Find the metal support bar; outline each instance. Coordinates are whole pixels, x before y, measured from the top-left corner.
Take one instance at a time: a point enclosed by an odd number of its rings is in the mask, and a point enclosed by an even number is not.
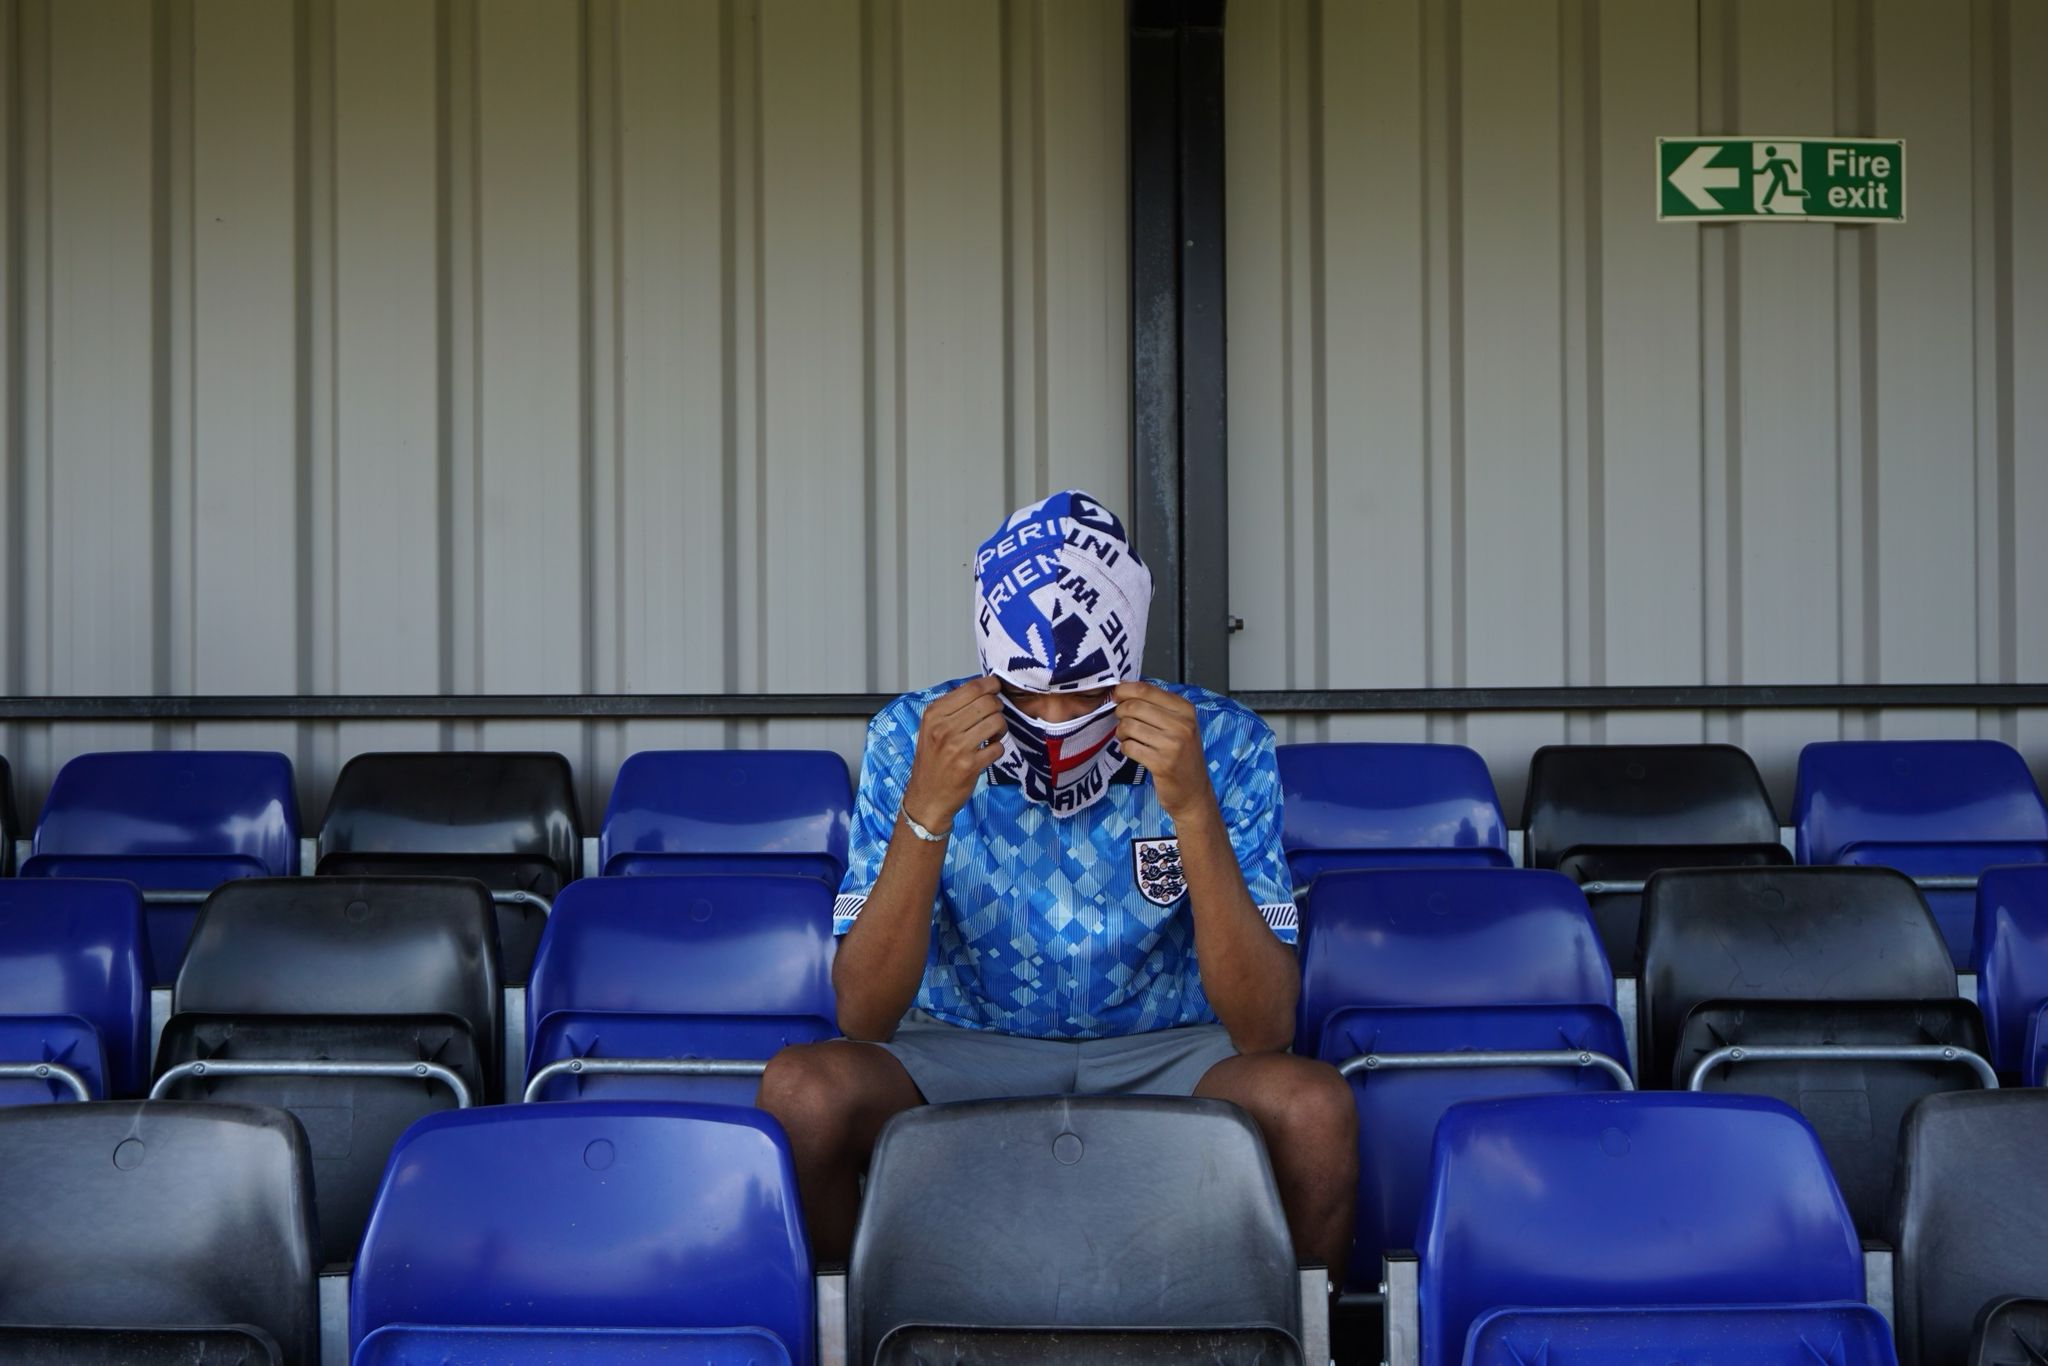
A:
[[[51,1062],[0,1062],[0,1079],[14,1079],[56,1081],[68,1087],[80,1102],[90,1102],[92,1098],[87,1082],[79,1072],[62,1064]]]
[[[454,1094],[459,1108],[469,1108],[473,1103],[471,1092],[460,1076],[443,1065],[427,1062],[320,1060],[215,1060],[185,1062],[166,1071],[151,1088],[149,1100],[163,1099],[174,1086],[185,1079],[274,1076],[388,1078],[414,1078],[443,1084]]]
[[[1580,890],[1588,898],[1604,895],[1617,894],[1640,894],[1645,890],[1646,880],[1594,880],[1580,884]]]
[[[846,1366],[848,1357],[846,1296],[847,1278],[845,1271],[818,1274],[815,1278],[815,1305],[818,1366]]]
[[[0,722],[115,722],[448,720],[869,718],[894,698],[892,693],[662,694],[597,694],[77,696],[0,696]],[[2030,684],[1932,684],[1599,686],[1282,690],[1235,692],[1237,700],[1265,715],[1536,712],[1713,711],[1840,709],[2048,709],[2048,683]]]
[[[493,902],[499,905],[532,907],[538,910],[544,918],[552,914],[551,900],[537,893],[523,890],[495,890],[490,893]]]
[[[1894,1254],[1889,1244],[1876,1240],[1864,1240],[1863,1253],[1866,1302],[1878,1310],[1888,1323],[1895,1322]]]
[[[1913,884],[1922,891],[1975,891],[1978,885],[1979,879],[1976,875],[1921,875],[1912,877]]]
[[[1742,1062],[1799,1061],[1844,1062],[1863,1061],[1953,1063],[1973,1069],[1983,1089],[1998,1089],[1996,1073],[1984,1057],[1970,1050],[1946,1045],[1871,1045],[1747,1046],[1731,1045],[1714,1050],[1701,1059],[1691,1072],[1687,1090],[1703,1091],[1707,1076],[1718,1066]]]
[[[211,894],[211,890],[159,889],[141,890],[141,898],[146,905],[169,906],[201,906]]]
[[[1134,473],[1132,526],[1138,549],[1155,576],[1155,606],[1150,619],[1148,658],[1181,678],[1226,690],[1229,644],[1225,389],[1223,0],[1132,0],[1127,9],[1127,113],[1131,319],[1131,445]]]
[[[1339,1066],[1339,1073],[1347,1077],[1359,1072],[1409,1070],[1466,1069],[1493,1067],[1597,1067],[1614,1077],[1620,1090],[1634,1090],[1633,1082],[1626,1066],[1607,1055],[1592,1050],[1558,1050],[1429,1052],[1379,1055],[1369,1054],[1352,1057]]]
[[[1419,1262],[1413,1252],[1388,1253],[1383,1259],[1380,1290],[1384,1300],[1383,1366],[1416,1366],[1420,1354],[1419,1331]]]
[[[1331,1280],[1328,1268],[1318,1263],[1301,1266],[1298,1270],[1300,1293],[1302,1359],[1307,1366],[1326,1366],[1331,1361],[1330,1322],[1330,1294]]]
[[[768,1066],[764,1060],[698,1059],[573,1058],[553,1062],[536,1072],[526,1086],[523,1098],[524,1102],[533,1103],[547,1083],[560,1076],[635,1075],[718,1077],[761,1076]]]

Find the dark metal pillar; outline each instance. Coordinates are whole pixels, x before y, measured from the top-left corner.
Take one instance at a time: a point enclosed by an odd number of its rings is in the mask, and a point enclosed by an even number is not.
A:
[[[1130,0],[1128,7],[1128,165],[1130,237],[1133,535],[1156,580],[1147,644],[1147,671],[1223,690],[1228,688],[1228,503],[1226,451],[1223,61],[1223,0]]]

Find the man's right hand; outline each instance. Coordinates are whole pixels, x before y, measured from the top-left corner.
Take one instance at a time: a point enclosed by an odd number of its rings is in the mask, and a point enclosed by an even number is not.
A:
[[[944,831],[971,797],[980,773],[1000,759],[1005,749],[1001,742],[1006,728],[999,697],[1000,680],[990,675],[963,683],[928,704],[921,721],[913,762],[903,801],[904,811],[929,830]]]

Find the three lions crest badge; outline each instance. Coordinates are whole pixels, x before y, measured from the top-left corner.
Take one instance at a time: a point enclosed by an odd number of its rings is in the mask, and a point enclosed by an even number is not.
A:
[[[1177,838],[1136,839],[1133,843],[1134,874],[1141,893],[1149,902],[1162,907],[1170,906],[1186,894],[1187,888]]]

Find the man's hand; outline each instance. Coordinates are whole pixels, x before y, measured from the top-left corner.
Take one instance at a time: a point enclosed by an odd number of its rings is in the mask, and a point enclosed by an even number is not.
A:
[[[1215,796],[1206,765],[1195,706],[1180,696],[1144,682],[1125,682],[1113,688],[1118,720],[1117,735],[1124,753],[1150,772],[1162,807],[1176,823],[1215,809]]]
[[[931,702],[923,713],[910,776],[902,803],[905,812],[934,832],[945,830],[971,796],[981,772],[1002,758],[1005,723],[999,698],[1000,681],[992,676],[984,676],[962,684]]]

